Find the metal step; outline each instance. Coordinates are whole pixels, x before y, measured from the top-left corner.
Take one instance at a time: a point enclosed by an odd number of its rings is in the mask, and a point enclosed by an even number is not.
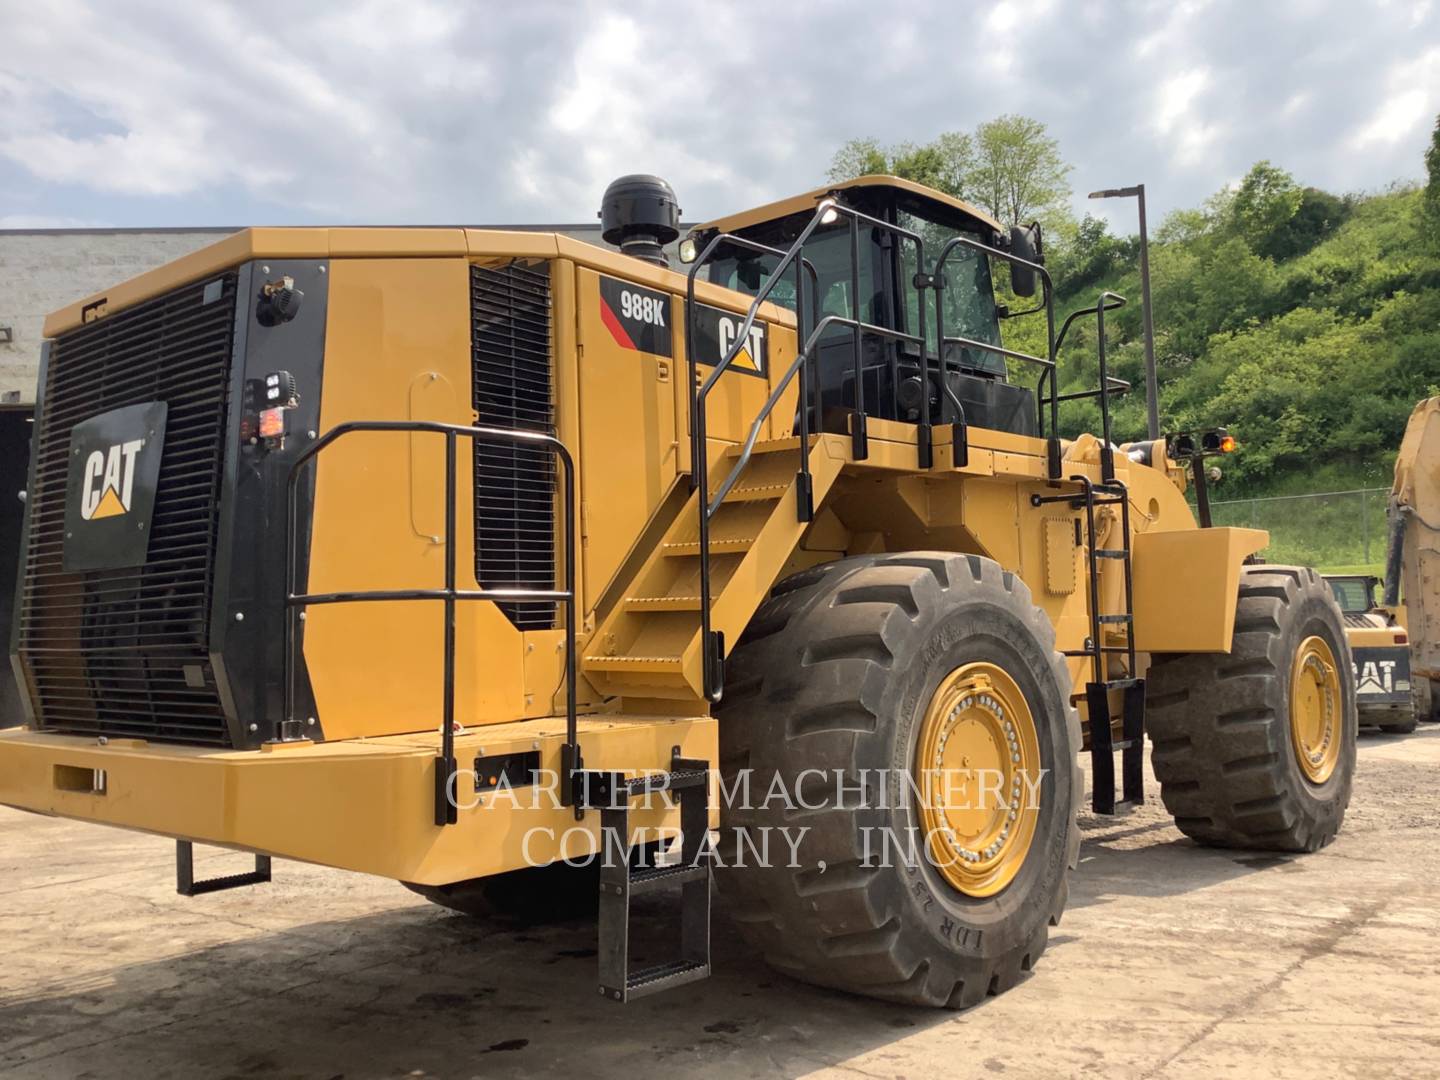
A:
[[[1122,614],[1102,614],[1096,617],[1099,624],[1108,625],[1127,624],[1133,621],[1133,614],[1126,613]]]
[[[267,883],[272,880],[272,862],[268,855],[255,854],[255,870],[196,881],[194,877],[193,858],[193,845],[191,841],[176,840],[177,893],[182,896],[191,897],[209,893]]]
[[[1128,549],[1095,549],[1093,553],[1096,558],[1102,558],[1122,560],[1128,558],[1131,554]]]
[[[663,656],[653,657],[616,655],[618,656],[585,656],[583,665],[587,670],[598,671],[629,672],[677,672],[683,669],[683,658],[678,656]]]
[[[1143,679],[1128,678],[1087,683],[1086,696],[1092,764],[1092,808],[1096,814],[1115,815],[1144,804],[1144,743],[1145,685]],[[1123,693],[1120,738],[1114,737],[1108,692],[1113,689],[1121,689]],[[1120,756],[1121,798],[1116,798],[1116,753]]]
[[[631,1000],[708,978],[711,972],[709,962],[677,960],[636,970],[627,977],[624,994],[602,986],[601,991],[616,1000]]]
[[[711,539],[709,545],[711,555],[740,554],[748,551],[754,546],[755,538]],[[666,543],[662,545],[663,553],[667,556],[678,557],[700,555],[700,544],[697,540]]]
[[[627,597],[624,601],[625,610],[639,613],[652,612],[700,612],[701,598],[697,596],[666,596],[664,597]]]
[[[694,881],[705,880],[711,871],[708,865],[695,866],[675,865],[676,866],[655,867],[631,871],[629,883],[630,896],[641,895]]]
[[[790,483],[776,483],[770,484],[738,487],[734,488],[726,495],[725,503],[738,502],[771,501],[780,499],[790,487]]]
[[[700,769],[673,770],[669,772],[644,775],[627,780],[624,786],[630,797],[659,792],[679,790],[707,785],[709,778],[709,767]]]
[[[628,853],[624,864],[612,861],[601,866],[598,938],[599,993],[610,1000],[624,1002],[705,978],[710,974],[710,930],[712,867],[709,858],[709,762],[680,758],[677,749],[669,771],[621,781],[616,774],[587,773],[583,789],[600,809],[604,851],[613,850],[609,837],[630,838],[630,799],[653,792],[673,791],[679,802],[681,831],[678,864],[659,867],[634,867]],[[680,955],[672,960],[633,971],[629,969],[631,897],[678,886],[680,894]]]

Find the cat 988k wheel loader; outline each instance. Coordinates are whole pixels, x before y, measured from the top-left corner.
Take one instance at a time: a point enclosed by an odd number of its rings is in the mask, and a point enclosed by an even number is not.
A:
[[[771,964],[796,978],[893,1001],[962,1007],[1008,987],[1037,962],[1065,905],[1089,752],[1095,811],[1112,814],[1142,800],[1146,732],[1163,799],[1182,831],[1203,843],[1304,852],[1334,837],[1350,794],[1356,715],[1341,613],[1313,570],[1250,563],[1264,532],[1200,526],[1185,497],[1206,454],[1231,442],[1217,430],[1116,444],[1112,439],[1104,317],[1124,300],[1109,293],[1059,323],[1036,227],[1006,229],[973,207],[905,180],[870,175],[694,228],[671,269],[665,248],[680,239],[674,193],[643,175],[612,184],[601,212],[609,251],[558,235],[454,228],[253,228],[54,313],[47,322],[12,655],[29,708],[24,728],[0,733],[0,804],[175,837],[182,893],[264,881],[275,857],[387,876],[461,911],[598,916],[600,995],[622,1001],[708,974],[711,877],[718,875],[735,921]],[[637,967],[629,935],[631,898],[668,887],[679,891],[676,953]],[[1062,392],[1056,357],[1071,326],[1098,323],[1098,381]],[[227,880],[195,880],[193,843],[255,853],[256,871]],[[1005,344],[1004,325],[1023,316],[1044,321],[1045,349],[1034,356]],[[1101,431],[1065,436],[1064,415],[1078,399],[1098,407]],[[1028,312],[997,306],[991,273],[1002,264]]]

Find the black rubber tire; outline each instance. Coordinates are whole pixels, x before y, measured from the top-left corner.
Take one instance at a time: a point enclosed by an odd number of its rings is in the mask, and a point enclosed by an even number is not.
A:
[[[1157,656],[1146,677],[1147,725],[1153,743],[1152,762],[1164,803],[1181,831],[1200,843],[1213,846],[1297,852],[1314,851],[1329,843],[1339,831],[1351,795],[1358,725],[1350,650],[1344,634],[1342,614],[1329,588],[1312,568],[1263,565],[1243,569],[1231,653]],[[1313,785],[1303,774],[1289,734],[1289,688],[1292,665],[1301,641],[1316,634],[1330,646],[1339,667],[1343,717],[1342,740],[1336,768],[1324,784]]]
[[[598,907],[600,860],[595,858],[590,865],[570,865],[560,862],[538,867],[528,867],[492,876],[437,886],[403,882],[405,887],[437,905],[477,918],[498,919],[530,925],[538,925],[595,917]]]
[[[802,774],[833,794],[835,770],[843,771],[850,796],[816,811],[774,804],[746,809],[722,804],[720,887],[737,927],[775,969],[803,981],[900,1003],[963,1009],[1012,986],[1039,958],[1068,898],[1067,872],[1076,865],[1080,837],[1075,813],[1084,786],[1077,759],[1081,740],[1078,716],[1069,703],[1070,682],[1048,618],[1033,605],[1025,583],[989,559],[941,552],[911,552],[846,558],[807,570],[780,582],[726,662],[727,686],[719,710],[722,779],[731,791],[742,768],[751,770],[752,793],[766,792],[777,779],[815,805],[820,793],[807,794]],[[1034,715],[1044,775],[1033,845],[1016,878],[996,896],[977,900],[954,890],[923,858],[908,868],[900,860],[866,859],[863,830],[889,827],[905,837],[916,817],[899,770],[910,771],[920,721],[940,678],[974,659],[998,662],[1017,681]],[[792,867],[787,853],[766,865],[733,866],[736,830],[807,826]],[[884,800],[853,795],[861,778],[888,769]]]

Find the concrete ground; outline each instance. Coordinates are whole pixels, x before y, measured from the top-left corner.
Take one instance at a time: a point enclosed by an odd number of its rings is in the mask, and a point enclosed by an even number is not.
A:
[[[13,1077],[527,1076],[634,1077],[665,1071],[712,1076],[1060,1076],[1215,1077],[1440,1076],[1440,727],[1404,737],[1363,734],[1355,796],[1341,837],[1321,854],[1293,857],[1200,850],[1174,830],[1157,801],[1118,823],[1089,818],[1068,912],[1034,974],[1012,991],[963,1014],[910,1010],[805,987],[770,973],[717,917],[714,979],[620,1008],[595,995],[593,925],[524,930],[478,923],[431,907],[396,884],[280,862],[273,885],[185,900],[173,891],[173,846],[167,841],[0,810],[0,1072]],[[241,855],[196,851],[200,874],[243,869]]]

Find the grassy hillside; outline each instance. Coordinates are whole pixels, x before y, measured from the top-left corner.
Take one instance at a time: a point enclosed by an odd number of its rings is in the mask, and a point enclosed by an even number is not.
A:
[[[1226,424],[1241,442],[1241,451],[1227,460],[1218,499],[1387,485],[1406,418],[1417,399],[1437,392],[1440,381],[1440,254],[1425,223],[1422,190],[1410,188],[1343,198],[1296,185],[1285,173],[1261,162],[1236,191],[1219,194],[1202,209],[1171,214],[1150,242],[1163,430]],[[1131,304],[1109,318],[1111,371],[1135,384],[1136,392],[1116,410],[1114,430],[1119,441],[1144,434],[1143,359],[1137,241],[1111,236],[1100,221],[1088,219],[1056,242],[1050,262],[1062,313],[1092,304],[1102,288],[1123,294]],[[1090,388],[1096,384],[1094,318],[1075,328],[1061,357],[1061,390]],[[1007,325],[1007,340],[1030,351],[1043,350],[1043,324],[1033,316]],[[1067,406],[1061,424],[1070,431],[1098,430],[1098,410],[1088,402]]]

